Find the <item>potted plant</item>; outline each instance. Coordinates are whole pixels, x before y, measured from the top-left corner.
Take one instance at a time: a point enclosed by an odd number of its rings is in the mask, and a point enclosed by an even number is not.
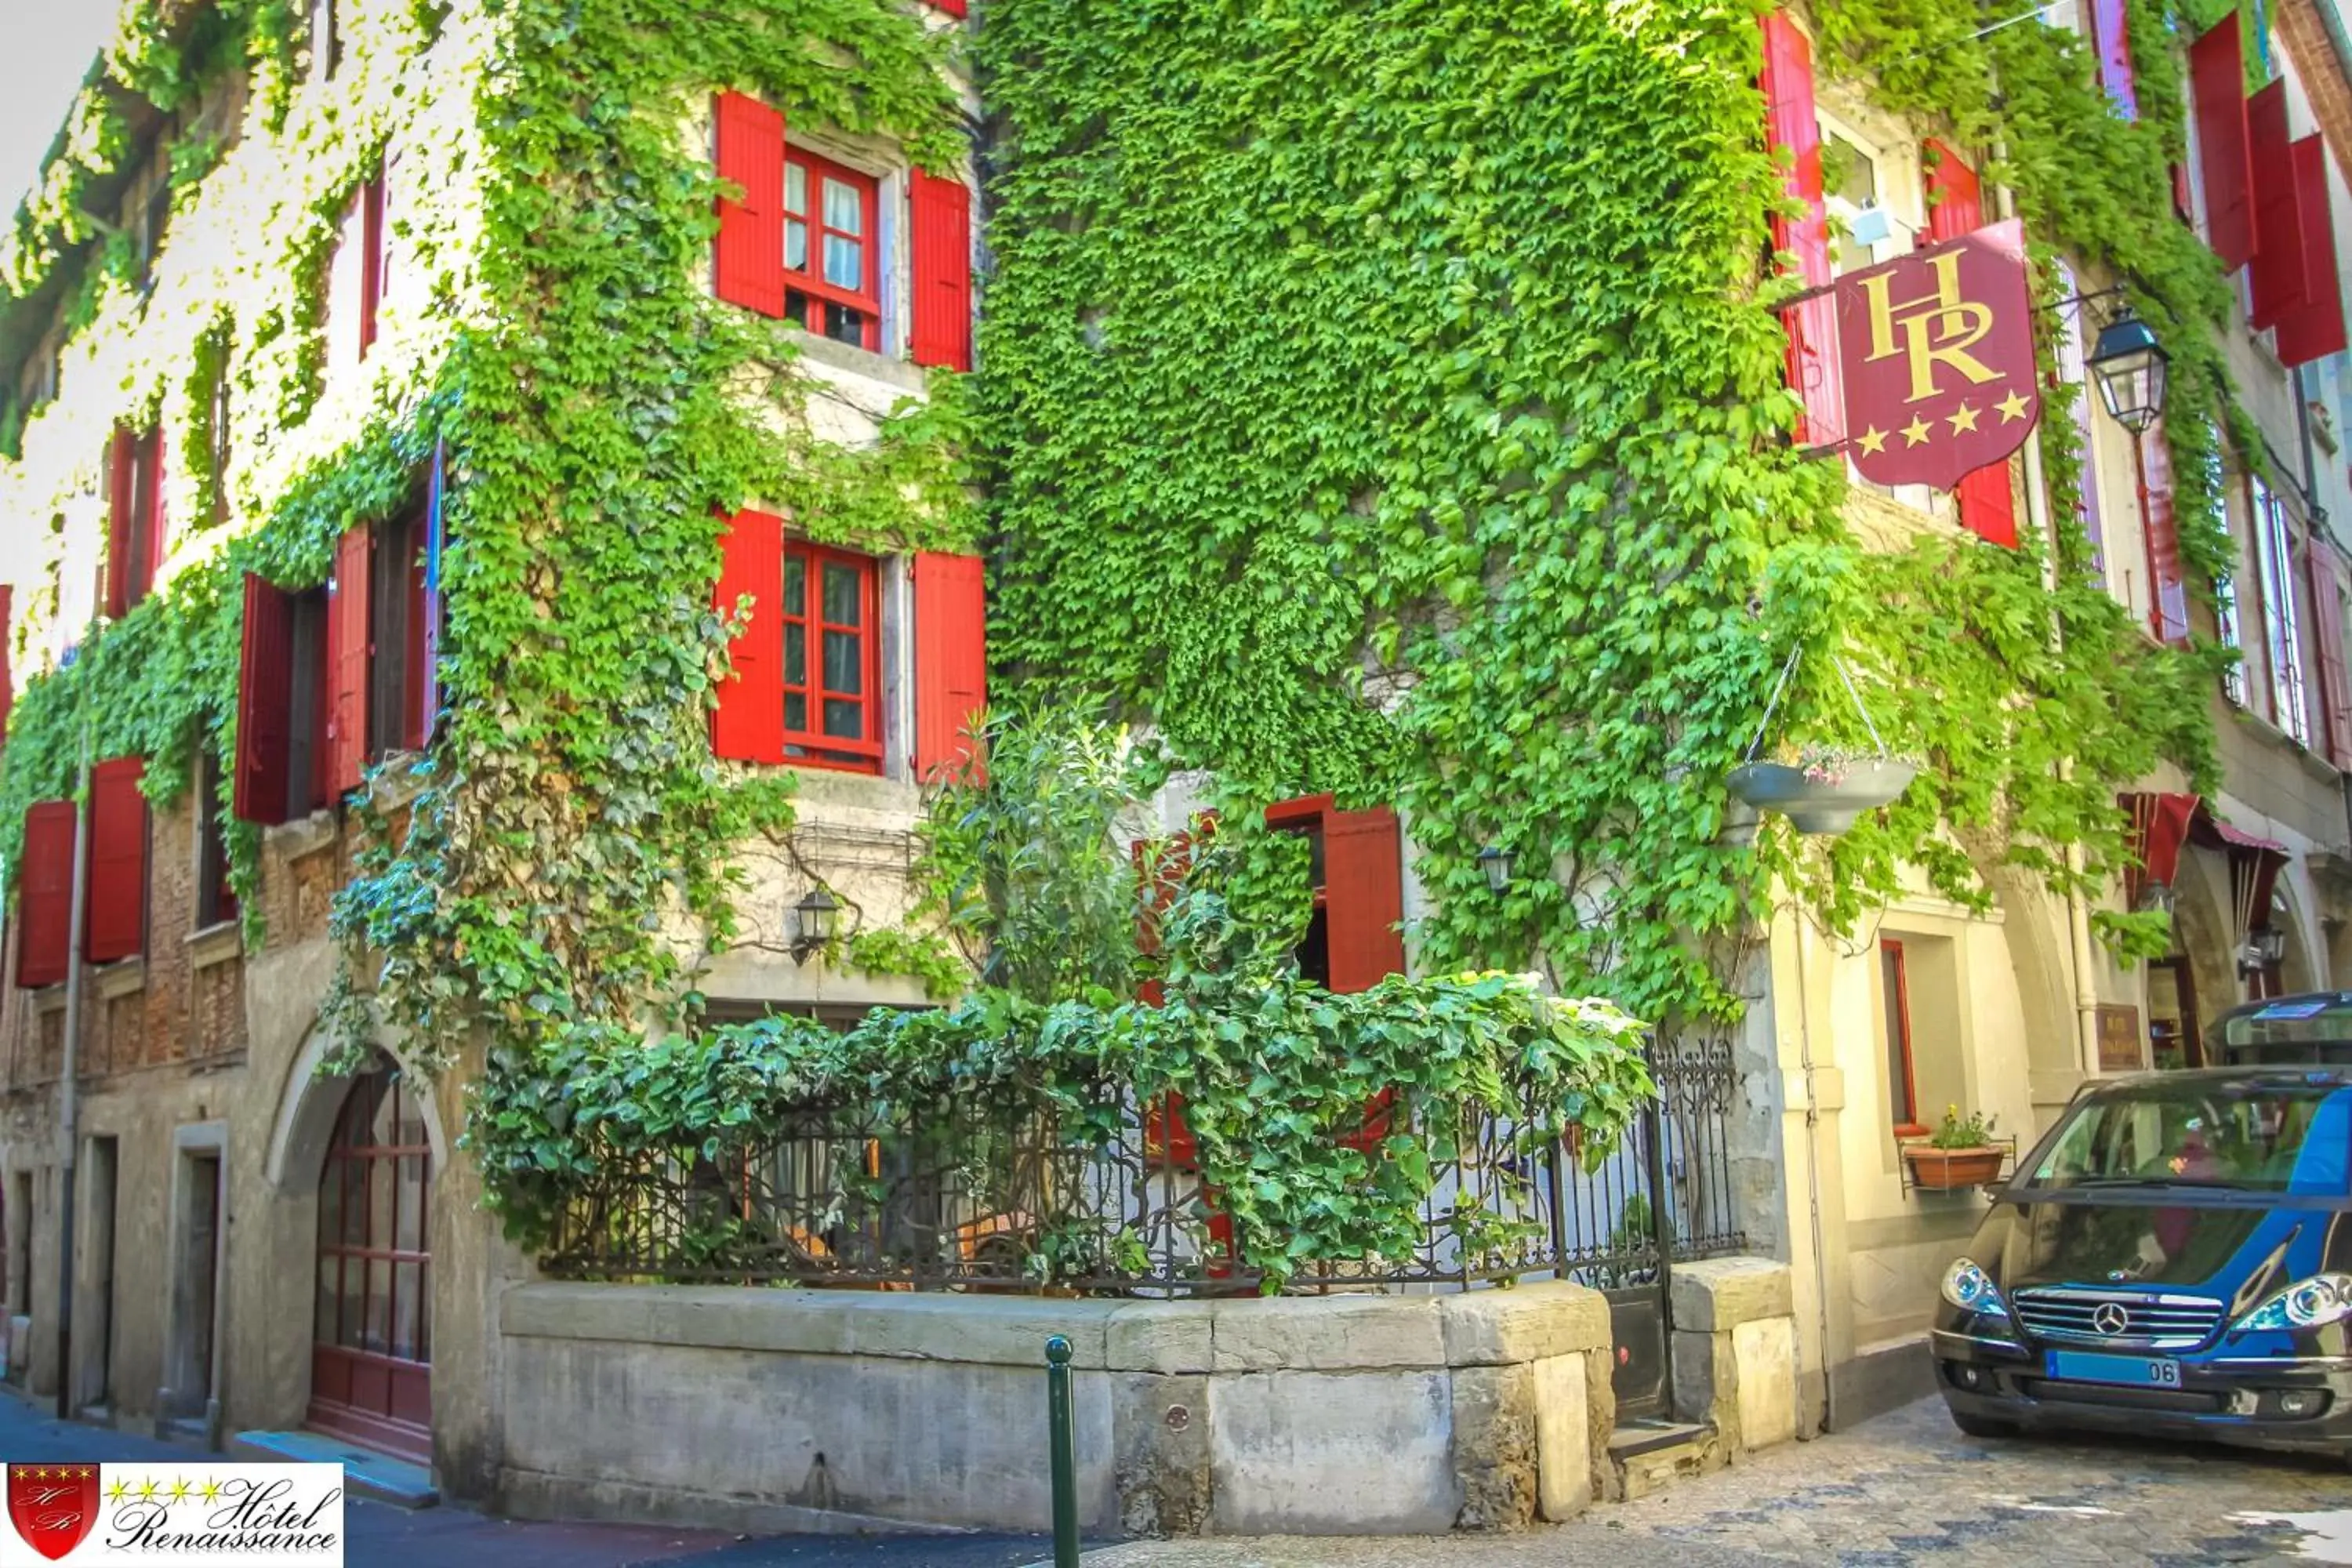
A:
[[[1749,761],[1734,769],[1727,781],[1732,795],[1751,807],[1782,811],[1801,833],[1835,836],[1848,831],[1863,812],[1888,805],[1900,796],[1918,772],[1916,763],[1878,752],[1864,752],[1822,745],[1807,745],[1788,761]]]
[[[1978,1111],[1962,1120],[1956,1105],[1948,1105],[1939,1126],[1924,1140],[1905,1143],[1902,1152],[1912,1169],[1914,1185],[1929,1190],[1950,1191],[1988,1184],[1999,1179],[2008,1149],[1991,1142],[1995,1119]]]

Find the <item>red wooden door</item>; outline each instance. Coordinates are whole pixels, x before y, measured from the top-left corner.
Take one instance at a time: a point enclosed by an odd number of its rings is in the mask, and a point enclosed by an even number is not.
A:
[[[322,1169],[319,1198],[319,1243],[310,1425],[424,1463],[431,1460],[429,1376],[431,1280],[427,1216],[431,1154],[421,1110],[405,1078],[385,1063],[356,1079],[347,1093]]]

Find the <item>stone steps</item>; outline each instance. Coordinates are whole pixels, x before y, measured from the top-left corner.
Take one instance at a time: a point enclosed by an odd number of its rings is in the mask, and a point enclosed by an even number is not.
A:
[[[1612,1434],[1607,1449],[1617,1483],[1614,1495],[1622,1501],[1659,1493],[1678,1479],[1696,1477],[1727,1467],[1730,1459],[1728,1448],[1713,1426],[1657,1421],[1627,1423]]]

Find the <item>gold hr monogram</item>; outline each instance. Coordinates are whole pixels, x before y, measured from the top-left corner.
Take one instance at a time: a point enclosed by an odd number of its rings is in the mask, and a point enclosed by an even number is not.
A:
[[[1955,250],[1930,258],[1937,279],[1936,291],[1898,303],[1890,301],[1892,273],[1881,273],[1860,280],[1868,300],[1871,351],[1866,359],[1872,363],[1901,352],[1906,356],[1912,387],[1906,403],[1915,403],[1936,395],[1936,365],[1939,361],[1954,367],[1971,384],[1979,384],[1998,379],[1999,374],[1966,352],[1990,333],[1995,318],[1991,307],[1962,299],[1958,273],[1962,253]]]

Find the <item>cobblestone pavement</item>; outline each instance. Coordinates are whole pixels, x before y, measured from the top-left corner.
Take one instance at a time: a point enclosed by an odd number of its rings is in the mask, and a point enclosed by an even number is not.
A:
[[[2317,1461],[2203,1447],[2078,1438],[1971,1439],[1951,1426],[1939,1401],[1930,1399],[1812,1443],[1790,1445],[1630,1504],[1596,1506],[1579,1524],[1508,1537],[1379,1542],[1227,1542],[1123,1546],[1087,1556],[1086,1568],[1400,1568],[1431,1563],[1451,1568],[1538,1568],[1578,1563],[1685,1568],[1757,1568],[1794,1562],[1846,1568],[1901,1568],[1911,1564],[2096,1565],[2100,1568],[2200,1568],[2221,1563],[2352,1563],[2352,1472]]]

